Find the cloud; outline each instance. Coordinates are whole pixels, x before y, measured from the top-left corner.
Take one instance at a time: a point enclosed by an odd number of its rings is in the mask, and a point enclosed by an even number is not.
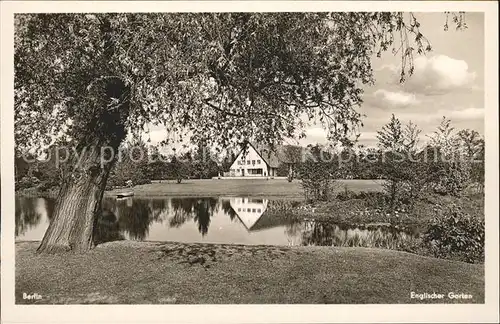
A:
[[[369,101],[376,106],[380,107],[384,107],[388,106],[393,108],[396,107],[407,107],[419,103],[415,95],[416,94],[409,93],[402,91],[391,91],[383,89],[379,89],[374,92]]]
[[[483,119],[484,117],[484,109],[482,108],[466,108],[468,109],[459,110],[447,111],[448,115],[444,114],[453,121],[454,120],[462,120]]]
[[[476,72],[470,72],[466,61],[454,59],[445,55],[437,55],[431,57],[421,56],[417,57],[414,62],[414,74],[408,78],[404,85],[404,89],[414,92],[431,95],[448,93],[460,89],[473,89],[476,76]]]
[[[428,123],[434,123],[439,122],[442,118],[444,116],[449,119],[453,122],[463,121],[480,120],[484,118],[484,108],[467,108],[458,110],[450,109],[439,109],[432,113],[424,114],[412,113],[406,114],[402,114],[399,116],[402,121],[407,121],[412,120],[413,122]]]
[[[327,139],[327,133],[325,129],[321,127],[312,127],[306,130],[306,138],[302,139],[300,142],[303,144],[325,143]]]
[[[362,131],[360,132],[360,136],[358,139],[358,144],[367,147],[377,147],[378,141],[377,136],[377,132],[367,131]]]
[[[437,109],[432,112],[424,112],[420,113],[415,111],[405,111],[399,112],[394,115],[404,123],[411,121],[418,124],[439,122],[443,116],[453,121],[463,121],[480,120],[484,119],[484,108],[466,108],[464,109]],[[390,118],[390,114],[384,114],[386,115],[372,116],[369,120],[377,124],[384,123],[384,124],[388,122]]]
[[[375,71],[382,71],[387,70],[393,73],[394,73],[398,72],[400,68],[399,67],[393,64],[384,64],[378,68],[375,69]]]

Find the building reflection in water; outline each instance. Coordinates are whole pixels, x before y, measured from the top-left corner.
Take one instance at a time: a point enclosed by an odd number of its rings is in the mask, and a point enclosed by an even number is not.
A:
[[[267,208],[268,203],[268,199],[260,199],[248,198],[236,197],[234,198],[230,198],[229,201],[230,205],[237,216],[241,222],[245,227],[249,231],[251,231],[259,221]]]

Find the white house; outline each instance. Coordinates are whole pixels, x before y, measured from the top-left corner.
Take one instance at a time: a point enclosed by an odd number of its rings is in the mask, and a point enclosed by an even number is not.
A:
[[[268,149],[262,148],[256,148],[256,146],[248,143],[246,148],[239,153],[231,166],[229,172],[229,176],[246,177],[273,177],[277,175],[277,169],[279,165],[279,161],[276,153]]]

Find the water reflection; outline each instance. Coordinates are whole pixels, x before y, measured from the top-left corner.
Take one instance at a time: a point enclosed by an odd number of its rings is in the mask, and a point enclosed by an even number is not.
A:
[[[416,239],[415,235],[403,231],[397,230],[392,227],[380,226],[367,227],[351,226],[334,224],[325,222],[307,221],[303,223],[304,227],[302,233],[302,245],[350,247],[359,247],[380,248],[398,250],[404,248],[407,244]]]
[[[229,205],[243,224],[247,230],[251,231],[257,223],[262,217],[267,208],[268,203],[267,199],[240,198],[229,198]]]
[[[17,237],[23,234],[30,229],[37,226],[40,222],[42,218],[44,213],[48,214],[49,207],[50,203],[47,203],[47,200],[40,198],[34,198],[16,197],[15,202],[15,236]]]
[[[118,240],[139,240],[249,244],[296,245],[359,246],[398,249],[414,238],[411,234],[391,229],[348,227],[335,224],[309,221],[305,222],[298,222],[287,216],[291,210],[297,206],[298,202],[279,201],[241,197],[217,198],[133,198],[117,199],[108,197],[103,200],[101,217],[97,221],[97,225],[94,232],[96,243]],[[54,199],[16,197],[16,225],[15,234],[17,240],[41,240],[54,211]]]
[[[115,214],[108,210],[103,210],[100,216],[97,221],[97,225],[94,229],[94,243],[99,244],[111,241],[123,240],[125,239],[123,235],[120,231],[120,226],[117,218]]]

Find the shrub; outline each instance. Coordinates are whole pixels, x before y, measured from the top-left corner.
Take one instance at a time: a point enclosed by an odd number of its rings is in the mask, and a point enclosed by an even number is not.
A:
[[[46,191],[58,186],[60,184],[54,181],[42,181],[37,187],[38,190],[42,191]]]
[[[461,163],[443,163],[442,169],[440,170],[439,175],[438,181],[435,187],[435,192],[443,194],[447,194],[455,196],[461,195],[470,183],[470,164],[463,162]]]
[[[479,217],[472,216],[466,213],[459,207],[453,204],[449,207],[438,212],[437,216],[433,219],[424,236],[424,241],[431,253],[435,256],[441,258],[446,258],[473,263],[484,262],[484,248],[485,226],[484,219]]]
[[[332,179],[331,167],[327,164],[322,162],[307,161],[302,164],[299,170],[302,188],[303,188],[306,201],[325,201],[329,199],[331,194],[332,186],[334,179]]]
[[[356,197],[356,193],[354,191],[350,190],[349,190],[347,186],[344,186],[344,190],[340,192],[336,195],[336,199],[342,201],[346,201],[357,198]]]
[[[39,179],[35,177],[26,176],[22,178],[15,184],[15,189],[18,190],[35,187],[40,184],[40,180]]]

